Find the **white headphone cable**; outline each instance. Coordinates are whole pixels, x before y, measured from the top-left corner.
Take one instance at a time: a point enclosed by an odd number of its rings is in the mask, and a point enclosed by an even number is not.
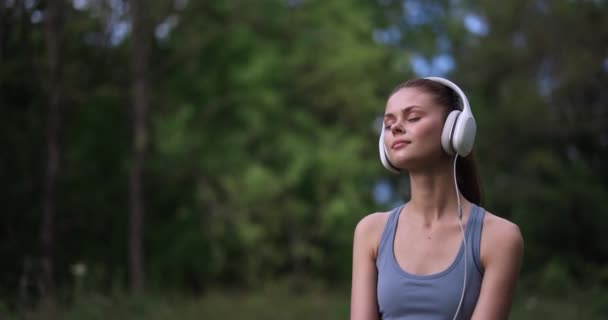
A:
[[[457,153],[454,158],[453,174],[458,206],[458,217],[460,225],[461,233],[462,233],[464,256],[464,274],[463,287],[458,307],[454,315],[453,320],[456,320],[462,305],[465,293],[466,288],[467,272],[467,256],[466,239],[463,225],[462,220],[462,209],[460,201],[460,194],[457,181],[456,172],[456,165],[459,154]]]

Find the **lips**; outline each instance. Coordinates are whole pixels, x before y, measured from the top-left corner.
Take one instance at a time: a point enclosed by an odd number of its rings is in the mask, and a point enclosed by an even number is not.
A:
[[[407,140],[395,140],[391,146],[391,148],[397,150],[395,149],[400,149],[405,147],[411,143],[411,141]]]

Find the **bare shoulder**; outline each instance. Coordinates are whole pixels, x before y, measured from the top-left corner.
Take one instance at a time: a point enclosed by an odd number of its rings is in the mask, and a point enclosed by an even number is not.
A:
[[[376,233],[380,228],[380,232],[384,227],[388,218],[389,214],[388,212],[378,212],[372,213],[367,215],[360,220],[357,225],[355,231],[357,233],[370,234]]]
[[[516,256],[522,254],[524,242],[520,229],[515,223],[486,211],[483,224],[483,228],[481,244],[481,256],[482,260],[486,260],[493,255],[501,255],[505,254],[509,256]]]
[[[355,245],[359,244],[364,246],[373,253],[374,257],[376,256],[378,247],[382,233],[389,216],[389,212],[377,212],[366,215],[359,221],[355,229]]]
[[[524,242],[519,228],[515,223],[486,211],[484,222],[484,234],[488,236],[488,239],[500,241]]]

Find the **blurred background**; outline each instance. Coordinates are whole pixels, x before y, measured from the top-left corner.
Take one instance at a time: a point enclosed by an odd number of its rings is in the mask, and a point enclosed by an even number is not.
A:
[[[388,210],[408,199],[408,180],[385,171],[378,160],[377,140],[386,98],[396,84],[415,77],[435,75],[451,78],[467,93],[479,126],[475,152],[481,167],[485,208],[520,225],[525,241],[525,257],[512,314],[513,319],[598,319],[608,317],[608,243],[606,239],[608,182],[608,0],[546,0],[478,1],[454,0],[214,0],[0,0],[0,236],[0,316],[4,319],[340,319],[348,318],[353,230],[359,219],[372,212]]]

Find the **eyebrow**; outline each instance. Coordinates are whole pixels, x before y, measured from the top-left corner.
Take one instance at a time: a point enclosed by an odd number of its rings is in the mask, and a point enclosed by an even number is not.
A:
[[[417,108],[421,108],[420,106],[416,105],[410,105],[401,109],[400,111],[403,113],[411,112],[413,108],[414,109]],[[389,112],[390,113],[385,113],[384,118],[386,118],[390,116],[394,116],[394,114]]]

